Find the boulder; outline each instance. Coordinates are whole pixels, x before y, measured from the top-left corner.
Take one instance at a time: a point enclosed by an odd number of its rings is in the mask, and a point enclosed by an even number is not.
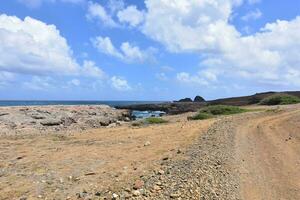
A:
[[[197,96],[194,98],[194,102],[205,102],[205,99],[204,98],[200,96]]]

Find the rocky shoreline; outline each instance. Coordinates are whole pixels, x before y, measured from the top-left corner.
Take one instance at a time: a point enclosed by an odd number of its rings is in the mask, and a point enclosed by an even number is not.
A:
[[[105,105],[98,105],[96,106],[29,106],[7,107],[0,107],[0,136],[7,135],[16,135],[44,133],[62,131],[80,131],[93,128],[108,127],[116,126],[122,123],[130,120],[130,112],[127,110],[118,110]]]

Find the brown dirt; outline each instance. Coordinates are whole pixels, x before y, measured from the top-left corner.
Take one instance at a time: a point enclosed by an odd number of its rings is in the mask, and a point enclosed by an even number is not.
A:
[[[166,124],[137,127],[125,125],[116,128],[98,129],[80,134],[76,133],[71,135],[53,135],[0,138],[0,199],[14,199],[24,195],[29,199],[35,199],[39,198],[48,199],[76,199],[76,194],[85,191],[94,196],[90,199],[99,199],[94,193],[101,192],[102,197],[107,195],[110,199],[114,191],[122,200],[127,194],[132,199],[202,199],[289,200],[300,199],[300,105],[274,107],[255,107],[256,112],[246,113],[238,115],[221,117],[217,119],[201,121],[186,121],[187,114],[167,117],[170,122]],[[143,180],[145,184],[138,190],[132,190],[132,185],[137,180]],[[179,148],[184,150],[184,154],[176,154]],[[143,146],[148,140],[152,144],[148,146]],[[166,161],[160,161],[166,156],[170,158]],[[164,173],[156,173],[160,168]],[[139,195],[134,194],[139,191]]]
[[[86,190],[91,193],[102,192],[106,190],[117,189],[124,186],[132,187],[132,183],[142,175],[150,171],[159,167],[159,161],[165,156],[171,157],[175,155],[173,159],[181,158],[176,153],[178,149],[183,149],[191,144],[203,132],[205,132],[214,120],[199,122],[186,121],[187,114],[184,115],[167,117],[170,122],[162,125],[154,125],[142,127],[132,127],[129,125],[124,125],[120,127],[98,129],[89,131],[79,134],[75,133],[70,135],[54,134],[39,136],[34,136],[3,137],[0,141],[0,199],[5,200],[17,199],[24,196],[28,199],[35,199],[39,198],[56,199],[76,198],[76,194]],[[143,146],[148,140],[151,144],[148,146]]]
[[[241,195],[242,199],[261,200],[265,200],[284,199],[288,200],[295,199],[300,199],[300,137],[299,133],[300,127],[300,105],[292,106],[283,111],[249,120],[239,126],[236,139],[236,147],[237,157],[239,162],[241,186]]]

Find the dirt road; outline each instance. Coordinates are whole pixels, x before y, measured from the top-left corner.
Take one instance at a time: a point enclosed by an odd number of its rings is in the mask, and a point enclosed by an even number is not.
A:
[[[156,188],[155,183],[162,182],[161,190],[151,193],[149,199],[194,199],[209,200],[213,199],[236,200],[296,200],[300,199],[300,111],[300,105],[295,105],[291,106],[284,106],[279,109],[275,108],[265,108],[268,110],[225,117],[221,118],[211,126],[207,133],[201,135],[198,141],[191,147],[187,153],[187,160],[168,163],[165,168],[168,174],[163,176],[155,176],[146,181],[147,189]]]
[[[242,199],[260,200],[293,200],[300,199],[300,113],[299,106],[294,106],[285,111],[268,116],[260,116],[247,121],[239,125],[236,134],[236,153],[240,175],[241,195]]]

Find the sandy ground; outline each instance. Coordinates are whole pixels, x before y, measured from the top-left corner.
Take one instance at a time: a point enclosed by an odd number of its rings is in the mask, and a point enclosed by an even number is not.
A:
[[[186,118],[189,114],[167,117],[170,122],[166,124],[141,127],[134,127],[127,125],[114,128],[98,129],[80,134],[76,133],[69,135],[53,135],[0,138],[0,199],[18,199],[23,196],[29,199],[79,199],[101,199],[105,196],[109,199],[188,199],[265,200],[296,200],[300,198],[300,105],[274,107],[255,107],[255,112],[246,113],[209,120],[199,121],[187,121]]]
[[[0,141],[0,199],[5,200],[18,199],[23,196],[29,199],[77,199],[78,193],[87,192],[94,194],[107,191],[113,191],[123,187],[127,187],[131,188],[134,181],[144,174],[150,171],[160,168],[159,162],[162,158],[167,156],[173,159],[180,159],[184,154],[177,154],[197,139],[201,133],[205,132],[214,120],[210,120],[201,122],[192,122],[186,120],[187,115],[167,117],[170,122],[163,125],[154,125],[142,127],[133,127],[129,125],[113,128],[105,128],[88,131],[78,134],[76,133],[67,135],[59,134],[51,134],[40,136],[33,136],[3,137]]]

